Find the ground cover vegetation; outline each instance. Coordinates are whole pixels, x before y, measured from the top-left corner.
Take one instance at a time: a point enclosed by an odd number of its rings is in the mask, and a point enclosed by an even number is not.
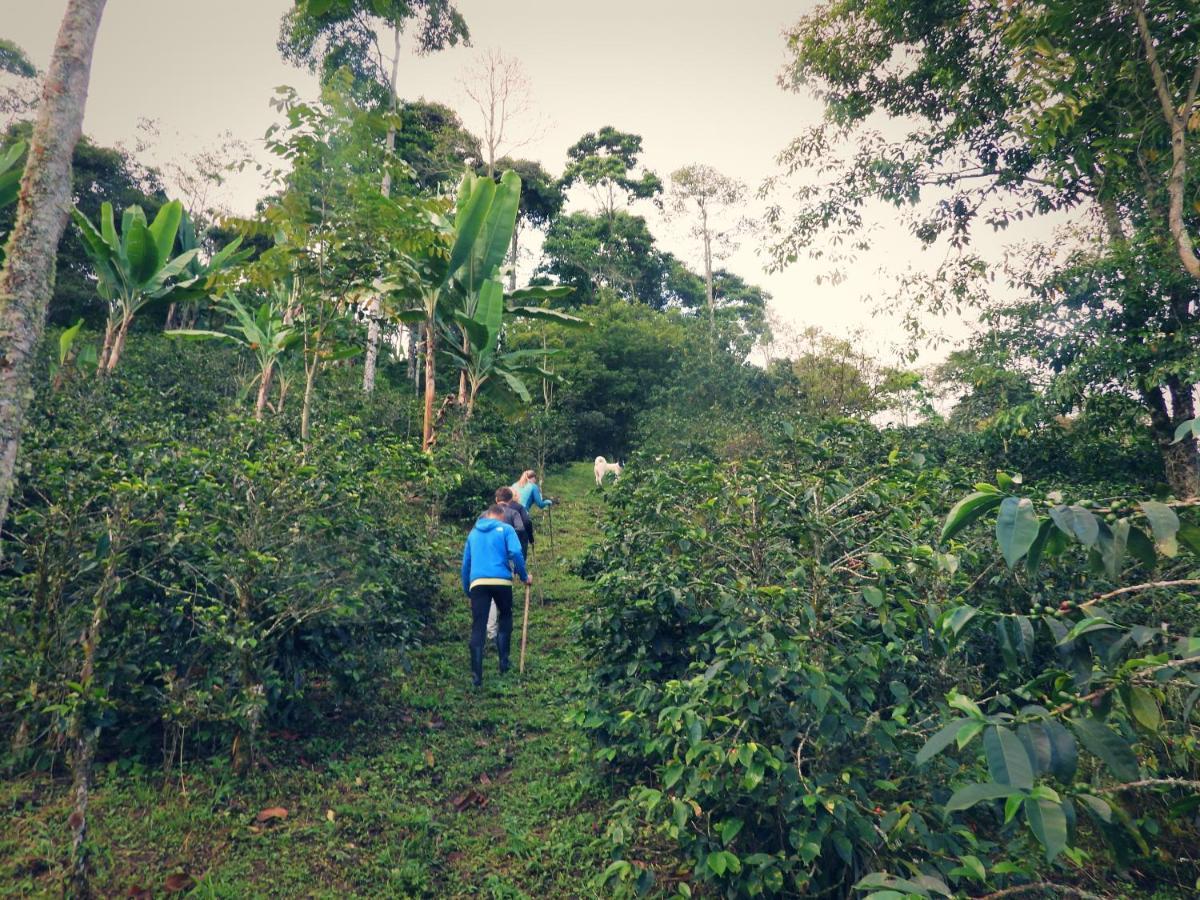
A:
[[[518,61],[489,50],[468,88],[485,124],[399,90],[396,59],[469,41],[468,25],[453,3],[299,0],[282,20],[277,51],[319,75],[319,94],[277,91],[267,190],[252,215],[235,216],[202,200],[246,156],[231,145],[181,170],[75,138],[100,2],[71,0],[57,57],[44,75],[2,39],[0,371],[0,801],[12,825],[0,840],[0,891],[15,894],[496,896],[1179,897],[1200,889],[1196,702],[1200,695],[1200,509],[1194,400],[1200,279],[1196,263],[1197,20],[1188,3],[826,3],[789,30],[784,86],[816,91],[827,116],[785,149],[764,222],[745,217],[750,188],[698,161],[661,176],[644,165],[643,137],[606,124],[578,138],[555,166],[515,156],[527,88]],[[930,370],[876,360],[857,336],[790,329],[771,314],[767,292],[721,264],[739,241],[765,238],[779,267],[808,252],[844,266],[871,249],[867,206],[879,200],[946,262],[934,274],[900,273],[890,303],[917,346],[954,309],[978,314],[976,335]],[[466,669],[466,609],[453,576],[462,533],[499,487],[532,466],[558,503],[538,520],[531,669],[470,691]],[[1052,244],[1018,243],[999,266],[982,258],[974,235],[1053,211],[1073,216]],[[590,457],[626,462],[620,482],[593,487]],[[691,253],[663,249],[659,221],[687,231]]]

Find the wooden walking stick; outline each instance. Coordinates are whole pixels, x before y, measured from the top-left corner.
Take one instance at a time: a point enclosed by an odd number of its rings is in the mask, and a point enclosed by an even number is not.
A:
[[[546,507],[546,513],[550,539],[550,550],[553,557],[554,554],[554,535],[552,513],[552,506]]]
[[[525,662],[528,626],[531,592],[531,585],[526,584],[525,589],[524,612],[522,628],[520,653],[519,668],[519,672],[523,675]]]

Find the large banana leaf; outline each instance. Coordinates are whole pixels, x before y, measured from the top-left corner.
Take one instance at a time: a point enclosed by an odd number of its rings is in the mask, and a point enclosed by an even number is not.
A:
[[[547,300],[566,297],[575,290],[573,286],[565,285],[535,285],[509,292],[505,297],[509,305],[522,305],[531,301],[543,302]]]
[[[503,293],[502,287],[497,281],[489,279],[483,285],[479,293],[479,299],[474,318],[486,327],[488,338],[485,350],[491,350],[496,346],[501,328],[504,310]]]
[[[520,199],[521,181],[517,173],[510,170],[504,173],[495,189],[493,198],[483,230],[477,242],[462,278],[470,290],[478,290],[485,280],[494,276],[507,254],[515,227]]]
[[[23,142],[19,141],[9,147],[0,157],[0,209],[15,203],[18,193],[20,180],[23,173],[23,166],[16,165],[25,153],[27,145]]]
[[[469,260],[475,244],[484,226],[495,192],[495,184],[488,179],[477,179],[472,186],[464,176],[463,186],[460,190],[460,198],[463,191],[468,190],[469,194],[458,210],[454,225],[454,238],[448,266],[443,283],[453,277]]]
[[[568,327],[590,327],[591,323],[579,318],[557,310],[538,307],[517,306],[508,308],[507,313],[515,318],[544,320]]]
[[[174,247],[177,235],[183,214],[183,207],[179,200],[167,202],[160,210],[149,228],[149,232],[153,239],[155,250],[155,270],[159,269],[167,262]]]
[[[130,221],[122,236],[125,246],[125,250],[133,283],[139,285],[149,283],[159,269],[157,250],[153,237],[147,225],[135,218]]]
[[[455,322],[462,328],[474,350],[478,351],[487,345],[489,337],[487,327],[482,323],[460,311],[454,311]]]

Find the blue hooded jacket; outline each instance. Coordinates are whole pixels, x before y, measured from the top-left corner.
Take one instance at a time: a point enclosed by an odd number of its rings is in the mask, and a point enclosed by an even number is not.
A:
[[[483,517],[478,520],[465,541],[462,562],[462,584],[464,593],[469,593],[471,584],[479,579],[500,579],[511,582],[513,570],[523,582],[527,577],[523,555],[518,537],[511,526],[499,520]]]

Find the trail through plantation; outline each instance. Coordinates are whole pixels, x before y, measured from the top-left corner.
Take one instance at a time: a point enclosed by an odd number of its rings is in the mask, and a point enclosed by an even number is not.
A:
[[[281,730],[265,740],[261,770],[238,779],[220,762],[188,761],[164,780],[161,771],[116,761],[99,769],[90,833],[99,850],[96,888],[109,897],[196,887],[196,896],[414,896],[569,897],[589,894],[589,882],[607,864],[599,839],[609,798],[602,789],[588,788],[588,762],[580,752],[581,736],[564,720],[584,667],[576,637],[578,613],[588,602],[587,585],[570,572],[571,563],[594,537],[598,514],[590,464],[579,464],[547,479],[547,491],[558,500],[553,508],[554,553],[546,516],[534,517],[538,530],[526,673],[517,674],[522,600],[514,590],[513,671],[499,678],[494,647],[488,649],[482,691],[471,688],[466,641],[470,616],[452,565],[443,581],[445,612],[437,617],[425,644],[409,657],[411,669],[380,685],[370,709],[336,719],[313,735]],[[55,894],[64,846],[61,836],[69,809],[67,781],[33,776],[4,784],[1,804],[7,824],[0,842],[0,892],[13,895]]]

